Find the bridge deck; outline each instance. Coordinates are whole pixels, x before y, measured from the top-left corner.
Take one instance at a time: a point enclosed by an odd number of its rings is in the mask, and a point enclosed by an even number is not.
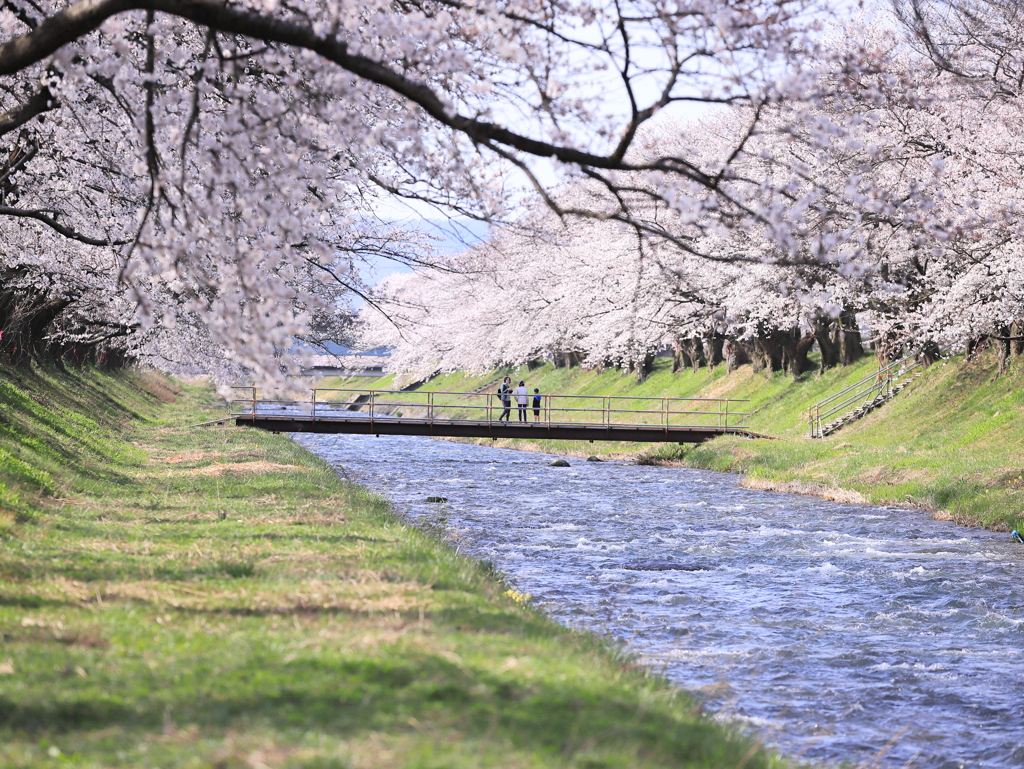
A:
[[[322,388],[311,389],[309,400],[284,400],[262,397],[258,388],[247,386],[236,388],[247,396],[234,399],[231,412],[238,425],[278,432],[302,432],[483,438],[542,438],[572,440],[699,443],[724,434],[763,437],[738,424],[748,414],[738,410],[743,400],[632,396],[605,396],[529,394],[522,409],[531,420],[527,422],[514,421],[521,408],[510,396],[487,392],[396,391]],[[513,421],[502,421],[501,416],[509,416]]]
[[[363,416],[348,418],[258,414],[254,416],[236,416],[236,425],[256,428],[274,432],[304,432],[337,434],[402,435],[445,437],[540,439],[699,443],[721,435],[739,435],[751,437],[766,437],[740,427],[730,426],[687,426],[564,423],[511,423],[477,420],[433,420],[410,418],[386,418],[370,420]]]

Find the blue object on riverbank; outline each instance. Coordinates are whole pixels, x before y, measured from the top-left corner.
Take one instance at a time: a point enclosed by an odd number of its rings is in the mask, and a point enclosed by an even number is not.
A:
[[[1011,537],[1018,542],[1024,544],[1024,538],[1018,530],[1012,530]]]

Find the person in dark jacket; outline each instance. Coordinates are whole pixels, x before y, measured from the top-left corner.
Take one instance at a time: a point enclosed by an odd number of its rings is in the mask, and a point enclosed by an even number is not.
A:
[[[511,397],[512,389],[510,376],[506,376],[497,393],[504,410],[497,421],[509,421],[510,415]]]

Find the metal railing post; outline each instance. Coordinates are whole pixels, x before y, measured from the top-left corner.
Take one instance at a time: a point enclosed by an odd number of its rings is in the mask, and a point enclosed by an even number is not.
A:
[[[372,433],[373,431],[374,409],[375,395],[375,391],[371,389],[370,393],[369,406],[369,420]]]
[[[433,390],[428,393],[428,422],[433,425]]]
[[[725,402],[725,412],[724,425],[727,429],[729,426],[729,407],[730,401],[727,399]]]
[[[316,418],[316,407],[317,403],[316,398],[316,388],[311,388],[312,393],[311,402],[311,417],[315,422]]]
[[[255,422],[256,412],[256,388],[254,385],[252,388],[252,405],[251,409],[252,421]]]

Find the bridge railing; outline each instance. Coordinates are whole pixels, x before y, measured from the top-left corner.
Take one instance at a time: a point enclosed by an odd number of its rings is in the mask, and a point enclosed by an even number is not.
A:
[[[312,388],[305,399],[283,399],[268,397],[259,387],[237,386],[232,404],[232,416],[299,416],[312,419],[397,419],[423,421],[430,423],[479,422],[497,423],[505,418],[511,423],[524,421],[537,425],[586,425],[692,427],[739,427],[748,413],[742,410],[747,400],[541,394],[539,404],[530,392],[526,405],[521,407],[514,394],[509,396],[507,410],[498,394],[437,391],[415,391]]]

